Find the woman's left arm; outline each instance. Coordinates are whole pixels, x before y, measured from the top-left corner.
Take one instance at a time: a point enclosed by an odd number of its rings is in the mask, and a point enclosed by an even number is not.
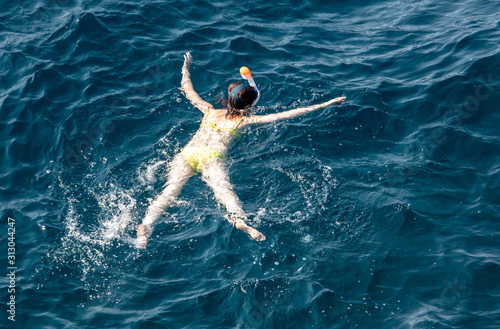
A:
[[[214,107],[209,103],[203,100],[196,92],[193,87],[190,77],[189,69],[192,62],[192,56],[188,51],[184,56],[184,64],[182,68],[182,74],[181,89],[184,93],[186,97],[192,104],[194,106],[198,109],[205,114],[214,109]]]
[[[279,113],[272,114],[261,116],[252,116],[245,120],[245,124],[255,124],[268,123],[275,122],[280,120],[294,118],[302,115],[325,107],[333,104],[343,102],[346,98],[344,97],[338,97],[323,103],[301,108],[299,108]]]

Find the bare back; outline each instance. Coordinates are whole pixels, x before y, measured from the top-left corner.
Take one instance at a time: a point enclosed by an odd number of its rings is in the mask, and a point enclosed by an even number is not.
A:
[[[227,110],[210,110],[204,117],[200,127],[186,147],[206,148],[218,151],[225,155],[227,155],[228,150],[231,143],[241,130],[243,118],[239,115],[230,118],[226,118]]]

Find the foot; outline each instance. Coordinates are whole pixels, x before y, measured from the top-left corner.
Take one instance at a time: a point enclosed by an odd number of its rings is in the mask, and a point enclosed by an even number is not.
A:
[[[260,232],[254,228],[251,227],[242,221],[238,221],[235,225],[236,228],[241,230],[248,234],[251,239],[257,241],[262,241],[266,240],[266,237]]]
[[[250,237],[253,240],[258,241],[262,241],[266,240],[266,238],[262,233],[255,229],[251,227],[249,227],[249,228],[246,232]]]
[[[148,236],[149,237],[151,234],[151,229],[142,224],[140,224],[137,228],[137,232],[136,247],[139,249],[146,249]]]

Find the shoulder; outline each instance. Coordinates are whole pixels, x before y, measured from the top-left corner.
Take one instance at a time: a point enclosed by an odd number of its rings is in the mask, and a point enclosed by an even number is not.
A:
[[[225,116],[226,111],[221,109],[213,109],[213,108],[205,114],[207,118],[209,117],[213,119],[217,119],[224,118]]]
[[[215,109],[213,109],[205,113],[204,118],[204,119],[216,124],[219,124],[223,122],[229,122],[233,121],[231,119],[226,117],[227,110]]]

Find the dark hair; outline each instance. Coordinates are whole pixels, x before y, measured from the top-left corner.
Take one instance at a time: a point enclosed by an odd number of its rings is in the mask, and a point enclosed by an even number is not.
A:
[[[250,87],[246,87],[239,91],[237,95],[240,101],[236,103],[234,95],[231,95],[227,102],[228,113],[232,112],[231,115],[241,114],[245,114],[249,111],[247,109],[250,107],[257,96],[257,93]],[[228,88],[228,94],[230,94],[233,89],[238,85],[242,84],[241,82],[237,82],[231,84]]]

